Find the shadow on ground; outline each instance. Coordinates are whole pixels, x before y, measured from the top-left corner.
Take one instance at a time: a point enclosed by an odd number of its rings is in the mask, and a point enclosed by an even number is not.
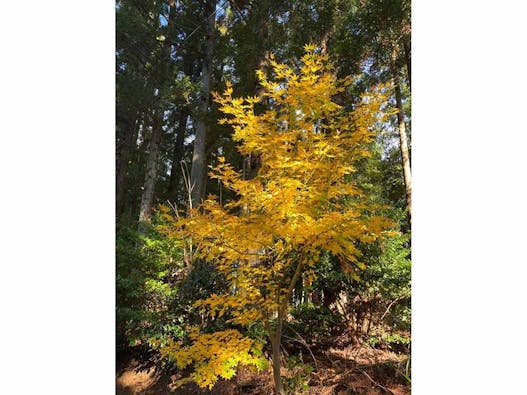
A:
[[[318,395],[405,395],[410,393],[409,383],[404,374],[405,356],[366,347],[350,347],[346,349],[331,350],[318,350],[314,353],[318,369],[305,378],[309,386],[309,394]],[[266,371],[256,374],[243,369],[231,380],[218,382],[212,390],[202,389],[194,384],[188,384],[176,389],[172,383],[183,375],[161,367],[154,354],[146,355],[139,350],[117,355],[116,378],[116,395],[123,395],[272,395],[271,373]],[[314,365],[313,356],[307,352],[301,355],[304,363]]]

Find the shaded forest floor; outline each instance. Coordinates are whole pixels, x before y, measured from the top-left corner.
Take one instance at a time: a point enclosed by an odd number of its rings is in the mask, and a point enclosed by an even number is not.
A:
[[[300,363],[288,368],[282,368],[285,386],[296,390],[298,394],[335,395],[382,395],[386,394],[405,395],[410,394],[410,384],[407,378],[408,370],[408,354],[372,348],[366,345],[339,345],[338,339],[331,346],[306,349],[300,354],[297,348],[293,358]],[[270,370],[257,373],[242,368],[232,380],[218,382],[212,391],[201,389],[192,383],[176,389],[172,382],[182,376],[161,368],[153,359],[129,353],[117,356],[117,370],[116,379],[117,395],[185,395],[189,394],[204,395],[273,395],[272,374]],[[304,368],[308,365],[316,369],[311,372]]]

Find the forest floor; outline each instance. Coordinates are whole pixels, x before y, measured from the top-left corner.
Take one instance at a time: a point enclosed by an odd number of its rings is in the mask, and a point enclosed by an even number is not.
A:
[[[396,353],[392,351],[375,349],[365,345],[350,345],[345,346],[308,349],[302,354],[298,354],[297,360],[303,362],[288,368],[282,368],[282,376],[287,376],[284,380],[285,386],[297,391],[291,393],[315,395],[410,395],[410,385],[407,377],[409,356],[407,353]],[[255,373],[242,368],[234,378],[227,381],[219,381],[212,390],[201,389],[194,384],[188,384],[176,389],[173,382],[182,376],[160,368],[158,364],[149,360],[129,354],[118,355],[116,381],[117,395],[229,395],[273,395],[272,370]],[[311,372],[305,368],[308,364],[315,369]]]

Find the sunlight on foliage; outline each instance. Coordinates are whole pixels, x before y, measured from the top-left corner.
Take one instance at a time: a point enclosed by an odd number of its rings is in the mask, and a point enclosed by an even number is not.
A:
[[[375,126],[387,119],[391,112],[383,110],[389,95],[389,85],[380,85],[365,93],[352,112],[346,112],[331,99],[353,84],[352,77],[338,81],[326,56],[315,53],[313,48],[307,47],[299,71],[271,59],[272,77],[257,71],[260,84],[264,89],[263,97],[234,98],[230,83],[222,95],[215,94],[215,98],[225,116],[221,123],[231,125],[240,154],[258,157],[260,164],[256,177],[246,177],[221,158],[210,174],[240,198],[223,205],[215,196],[210,196],[187,216],[174,219],[169,209],[164,207],[164,216],[174,225],[164,230],[173,238],[191,240],[197,251],[195,257],[213,262],[231,285],[231,293],[212,296],[195,304],[213,317],[227,316],[231,323],[245,326],[262,321],[271,337],[273,320],[280,321],[289,306],[292,290],[302,275],[308,285],[316,279],[314,266],[325,251],[337,256],[344,271],[350,278],[359,279],[358,273],[365,269],[356,243],[372,243],[391,233],[392,222],[384,217],[370,214],[382,207],[369,202],[354,180],[355,163],[370,155],[369,147],[375,136]],[[253,346],[236,331],[226,331],[210,335],[193,333],[190,337],[193,345],[181,348],[180,343],[169,347],[164,352],[175,357],[180,368],[194,363],[195,370],[192,379],[202,386],[212,386],[218,377],[231,378],[237,363],[256,363],[249,350]],[[254,106],[262,101],[266,105],[267,111],[259,113]]]
[[[237,365],[252,366],[259,370],[267,367],[267,362],[262,353],[262,345],[254,341],[235,330],[227,330],[210,334],[201,334],[198,329],[194,328],[189,332],[189,337],[192,342],[190,346],[185,346],[180,342],[169,341],[167,345],[160,348],[161,354],[175,360],[177,367],[182,369],[193,363],[195,369],[191,376],[178,381],[175,385],[182,385],[189,381],[195,381],[199,386],[212,388],[219,378],[229,379],[235,376]]]

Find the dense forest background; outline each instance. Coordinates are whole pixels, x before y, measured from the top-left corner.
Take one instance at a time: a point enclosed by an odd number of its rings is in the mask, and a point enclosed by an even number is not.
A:
[[[292,296],[293,308],[283,333],[285,358],[298,369],[287,381],[288,391],[294,393],[314,385],[310,376],[327,370],[318,366],[316,353],[333,346],[342,350],[368,350],[377,362],[362,378],[376,391],[387,391],[371,377],[377,375],[400,391],[410,385],[410,248],[411,192],[410,154],[411,138],[411,42],[410,3],[406,1],[363,0],[357,1],[223,1],[208,0],[196,2],[172,1],[117,1],[116,6],[116,108],[117,342],[118,356],[138,355],[168,369],[167,364],[151,346],[172,339],[186,339],[187,325],[199,323],[202,328],[229,326],[224,318],[205,323],[194,306],[195,301],[226,290],[225,280],[212,264],[200,260],[189,263],[182,245],[158,232],[163,220],[158,211],[160,203],[184,210],[198,205],[208,194],[221,195],[224,201],[235,199],[234,195],[217,180],[207,175],[209,166],[217,165],[221,156],[247,177],[252,177],[258,165],[256,155],[240,155],[232,138],[232,129],[218,121],[223,117],[212,97],[212,92],[224,92],[227,82],[232,82],[233,96],[258,96],[262,93],[255,71],[272,72],[271,62],[299,65],[306,44],[314,44],[317,52],[328,56],[338,78],[360,74],[360,78],[332,100],[350,112],[356,107],[361,96],[378,83],[390,83],[389,104],[393,110],[369,146],[372,155],[358,162],[355,180],[371,201],[388,207],[382,212],[395,223],[396,234],[373,244],[359,245],[361,260],[367,266],[358,279],[349,278],[340,268],[338,257],[328,251],[317,264],[315,282],[299,281]],[[262,328],[255,324],[246,334],[253,338],[263,337]],[[318,379],[320,385],[329,385],[331,378]],[[392,359],[381,353],[394,353]]]
[[[116,301],[115,228],[116,8],[114,2],[57,2],[4,2],[0,16],[2,71],[0,75],[2,110],[2,194],[2,247],[0,251],[0,304],[3,312],[0,335],[4,341],[0,363],[4,393],[102,394],[115,392]],[[523,393],[526,344],[520,335],[525,324],[524,303],[526,299],[524,254],[526,211],[523,115],[527,80],[521,77],[526,55],[522,49],[527,27],[521,2],[505,1],[498,5],[476,1],[432,3],[412,1],[412,193],[412,353],[411,370],[412,394],[494,394]],[[323,347],[317,348],[304,337],[318,363],[308,383],[315,392],[329,376],[329,386],[339,384],[383,391],[358,370],[352,371],[353,380],[341,374],[355,367],[334,356],[348,347],[331,339],[334,367]],[[127,362],[118,372],[118,384],[132,384],[119,390],[162,393],[181,372],[155,374]],[[284,371],[315,365],[304,345],[284,338]],[[219,382],[216,390],[251,383],[271,386],[271,376],[266,371]],[[376,362],[361,360],[358,367],[379,384],[397,393],[393,369],[377,373],[367,368]],[[127,358],[126,342],[121,336],[118,362]],[[370,347],[371,353],[390,351]],[[335,49],[325,48],[334,57]]]

